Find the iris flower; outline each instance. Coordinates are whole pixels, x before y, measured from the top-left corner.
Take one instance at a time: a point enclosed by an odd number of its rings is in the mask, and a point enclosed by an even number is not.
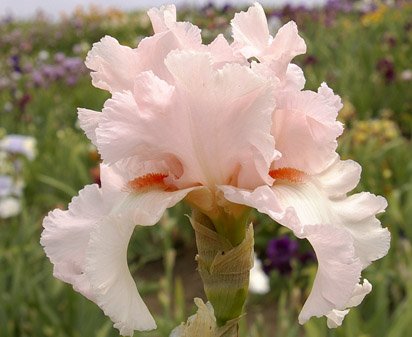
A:
[[[370,283],[361,279],[361,273],[371,262],[384,256],[389,249],[390,235],[375,216],[387,206],[385,198],[365,192],[348,195],[359,183],[361,167],[352,160],[342,161],[336,151],[337,139],[344,127],[335,119],[342,106],[340,99],[324,82],[316,92],[303,89],[305,82],[303,71],[290,61],[297,55],[305,53],[306,45],[298,33],[296,24],[292,21],[281,27],[274,37],[270,35],[265,15],[261,6],[256,3],[248,11],[236,14],[231,23],[234,41],[229,44],[221,34],[209,45],[202,44],[200,29],[187,22],[177,22],[175,6],[165,6],[148,10],[155,34],[143,39],[135,49],[120,45],[116,39],[107,36],[93,46],[86,59],[95,86],[111,93],[101,112],[84,109],[78,111],[81,126],[102,156],[101,185],[88,185],[74,198],[65,211],[56,208],[45,219],[41,242],[54,268],[54,276],[73,285],[74,289],[96,303],[111,319],[122,335],[132,335],[134,330],[150,330],[156,327],[155,321],[140,296],[127,265],[127,247],[135,226],[150,226],[157,223],[166,209],[183,200],[210,218],[218,231],[234,243],[240,243],[236,232],[225,219],[241,217],[251,209],[255,209],[290,229],[299,239],[307,239],[313,247],[319,264],[312,290],[299,316],[299,322],[303,323],[313,316],[327,316],[331,327],[340,325],[348,308],[358,304],[371,289]]]

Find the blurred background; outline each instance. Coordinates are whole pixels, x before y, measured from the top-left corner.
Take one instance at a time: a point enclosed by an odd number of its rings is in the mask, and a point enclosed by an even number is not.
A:
[[[114,1],[100,1],[98,6],[75,7],[74,1],[19,1],[3,0],[0,8],[0,337],[32,337],[119,336],[110,321],[98,307],[73,291],[71,286],[52,278],[52,267],[39,244],[42,219],[48,211],[57,207],[66,208],[69,201],[86,184],[99,183],[99,156],[78,126],[76,108],[80,106],[100,111],[109,94],[93,87],[83,60],[93,44],[105,35],[114,36],[123,44],[135,47],[143,37],[153,33],[144,8],[150,5],[159,5],[165,1],[130,1],[122,6]],[[391,248],[388,255],[368,268],[363,274],[375,287],[359,307],[350,312],[341,328],[328,330],[324,319],[313,319],[303,327],[297,324],[297,316],[309,292],[317,267],[315,255],[306,241],[299,241],[279,225],[260,215],[255,214],[256,251],[270,282],[270,292],[264,295],[251,293],[247,305],[248,317],[241,322],[241,336],[256,337],[321,337],[326,336],[381,337],[406,337],[412,329],[412,166],[412,5],[410,1],[296,1],[264,2],[272,36],[283,23],[294,19],[308,46],[308,53],[293,60],[305,70],[307,89],[316,90],[323,80],[342,97],[344,105],[339,118],[347,126],[339,141],[339,152],[344,159],[352,158],[364,167],[359,189],[386,196],[390,206],[380,219],[392,234]],[[157,227],[136,229],[129,247],[129,264],[142,296],[155,316],[159,327],[155,332],[134,334],[143,337],[168,336],[169,331],[194,311],[193,296],[204,296],[194,260],[195,251],[193,231],[184,215],[188,210],[180,204],[168,212]],[[245,8],[249,1],[213,2],[199,1],[174,1],[178,6],[178,19],[190,21],[202,28],[205,44],[221,32],[230,40],[229,23],[235,12]]]

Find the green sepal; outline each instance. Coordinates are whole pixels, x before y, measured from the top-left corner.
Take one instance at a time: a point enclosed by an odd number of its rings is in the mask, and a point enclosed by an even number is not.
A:
[[[242,314],[244,305],[248,292],[250,270],[253,266],[253,250],[254,242],[252,225],[247,226],[244,238],[239,244],[235,246],[227,239],[215,231],[213,224],[209,218],[203,214],[194,212],[191,221],[193,227],[195,231],[198,254],[195,259],[198,261],[198,269],[204,284],[204,289],[207,297],[213,307],[218,326],[223,326],[227,322],[237,318]]]

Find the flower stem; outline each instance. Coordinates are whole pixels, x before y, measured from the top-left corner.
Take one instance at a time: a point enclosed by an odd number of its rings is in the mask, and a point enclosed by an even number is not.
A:
[[[198,269],[202,279],[206,295],[213,307],[216,320],[218,326],[223,326],[229,321],[239,318],[242,314],[245,301],[248,293],[249,277],[249,272],[253,265],[253,226],[251,225],[241,231],[245,234],[243,239],[237,246],[233,245],[230,239],[223,236],[215,230],[214,223],[205,215],[197,211],[193,211],[191,221],[193,227],[195,231],[198,254],[196,258],[198,262]],[[237,336],[237,328],[229,334],[224,335],[230,337]]]

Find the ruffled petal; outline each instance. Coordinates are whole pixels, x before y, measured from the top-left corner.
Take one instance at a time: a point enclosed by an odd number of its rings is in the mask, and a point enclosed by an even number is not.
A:
[[[296,64],[290,63],[287,67],[286,73],[285,80],[283,83],[283,89],[286,90],[301,90],[305,87],[306,80],[304,76],[303,70],[298,66]]]
[[[355,194],[347,198],[343,198],[332,204],[334,213],[339,217],[341,223],[351,234],[354,239],[354,243],[357,255],[365,268],[372,262],[383,257],[387,254],[390,244],[390,234],[387,228],[382,228],[379,220],[375,218],[375,215],[384,211],[387,205],[386,201],[383,197],[374,195],[366,192]]]
[[[102,189],[95,185],[86,186],[71,202],[67,211],[55,210],[45,217],[41,243],[54,266],[54,276],[73,285],[74,289],[99,305],[107,315],[111,318],[122,335],[132,335],[134,330],[150,330],[156,327],[153,319],[137,291],[136,286],[127,266],[127,247],[135,225],[152,225],[157,223],[167,208],[173,206],[196,188],[174,191],[166,191],[154,186],[146,186],[141,190],[134,190],[127,185],[129,176],[142,173],[144,169],[158,169],[160,164],[147,165],[139,170],[127,163],[122,166],[118,164],[112,167],[101,165],[101,173]]]
[[[188,193],[198,188],[199,187],[195,187],[171,192],[153,189],[143,193],[132,193],[121,203],[115,208],[114,212],[123,216],[123,218],[131,218],[134,224],[143,226],[154,225],[160,220],[166,209],[172,207],[185,198]]]
[[[257,2],[245,12],[236,13],[234,17],[231,21],[232,31],[233,38],[236,44],[240,46],[240,50],[244,57],[249,58],[253,56],[258,57],[263,54],[271,43],[272,37],[270,36],[266,17],[262,6]]]
[[[343,128],[340,122],[336,121],[337,114],[342,105],[336,103],[338,96],[331,97],[329,91],[322,86],[317,93],[310,91],[291,91],[283,92],[277,96],[277,106],[273,116],[272,134],[275,138],[276,149],[282,153],[282,157],[278,160],[274,162],[274,168],[291,167],[305,172],[309,174],[316,174],[321,172],[331,164],[338,157],[335,152],[337,145],[336,139],[342,132]]]
[[[145,119],[143,114],[139,113],[139,108],[132,93],[128,91],[120,93],[114,93],[112,98],[106,101],[102,114],[102,118],[98,128],[96,130],[98,149],[105,163],[114,163],[120,160],[129,158],[134,156],[138,156],[135,160],[143,161],[151,159],[155,159],[155,153],[150,153],[151,149],[148,147],[146,139],[154,136],[152,129],[148,129],[150,120]]]
[[[86,66],[94,72],[91,73],[93,85],[99,88],[110,91],[111,93],[118,92],[125,90],[132,90],[136,76],[141,72],[151,70],[159,77],[166,80],[170,79],[170,75],[164,65],[164,59],[170,51],[178,49],[201,50],[207,50],[206,46],[202,45],[201,32],[199,28],[188,22],[176,22],[176,10],[173,4],[159,8],[161,9],[153,8],[147,12],[154,26],[155,35],[143,39],[136,50],[129,47],[120,45],[117,40],[109,36],[102,38],[100,42],[94,44],[92,49],[88,54],[86,60]]]
[[[102,208],[103,202],[103,198],[98,185],[89,185],[79,192],[79,196],[73,198],[72,202],[70,203],[67,211],[57,209],[49,213],[43,222],[44,230],[41,237],[41,243],[47,255],[54,266],[54,276],[63,281],[72,284],[74,289],[93,301],[94,299],[94,294],[90,286],[90,283],[85,274],[85,265],[86,251],[90,237],[90,233],[102,217],[111,210]]]
[[[203,179],[199,181],[205,185],[212,185],[230,181],[234,178],[233,173],[239,170],[238,177],[249,174],[251,180],[241,179],[243,186],[248,187],[255,184],[257,180],[267,182],[267,171],[261,169],[262,161],[266,167],[271,163],[277,154],[273,146],[273,139],[267,131],[270,124],[268,118],[272,113],[274,105],[273,97],[270,93],[272,88],[272,83],[257,75],[247,67],[236,64],[227,64],[220,70],[214,71],[211,65],[211,60],[208,54],[197,54],[172,52],[166,60],[166,64],[174,76],[177,83],[181,101],[185,101],[189,111],[190,117],[185,119],[189,121],[188,130],[191,134],[190,141],[193,145],[191,156],[198,165],[187,165],[185,169],[199,167],[204,174]],[[252,172],[247,169],[247,163],[254,162],[258,177]]]
[[[324,186],[323,175],[316,176],[308,177],[306,182],[299,184],[286,184],[282,182],[275,183],[272,189],[278,201],[283,209],[290,206],[294,208],[300,220],[306,224],[329,224],[343,228],[351,234],[356,254],[362,265],[362,269],[366,268],[370,263],[386,255],[389,248],[390,240],[390,234],[387,228],[382,228],[380,222],[375,216],[384,211],[387,205],[386,201],[383,197],[364,192],[349,196],[343,195],[336,197],[335,192],[329,193],[333,190],[330,179]],[[342,174],[341,170],[342,166],[341,162],[337,162],[328,170],[335,171],[337,176]],[[354,185],[352,180],[348,180],[345,188],[341,181],[337,184],[342,190],[349,190]],[[351,170],[351,165],[346,166]]]
[[[322,224],[307,222],[302,217],[303,212],[310,214],[313,210],[306,208],[302,210],[301,202],[289,203],[287,207],[278,201],[278,196],[268,187],[262,186],[251,192],[244,190],[235,190],[235,188],[226,186],[223,190],[226,198],[230,201],[254,207],[259,211],[267,214],[274,219],[292,230],[298,238],[307,239],[314,248],[318,262],[318,270],[312,290],[299,316],[299,321],[302,325],[312,316],[321,316],[327,314],[336,308],[342,308],[349,299],[355,286],[358,282],[362,266],[356,256],[352,238],[346,229],[327,224]],[[295,195],[296,199],[300,197]]]
[[[163,32],[169,30],[176,22],[176,7],[173,5],[165,5],[158,8],[153,8],[149,9],[147,13],[151,21],[153,28],[155,34]]]
[[[91,70],[92,82],[95,87],[113,92],[125,90],[131,90],[135,76],[141,71],[139,65],[138,55],[136,50],[119,44],[117,40],[109,36],[105,36],[98,42],[93,44],[93,48],[89,52],[86,59],[86,66]]]
[[[298,31],[297,25],[294,21],[290,21],[279,29],[272,42],[269,49],[266,51],[264,61],[271,61],[275,60],[274,67],[273,69],[279,76],[286,71],[286,67],[295,56],[307,53],[306,52],[306,45],[302,37],[299,36]]]
[[[96,129],[100,120],[101,116],[101,112],[88,109],[80,108],[78,110],[78,117],[80,125],[80,126],[84,131],[89,140],[95,145],[97,145],[96,133]]]
[[[272,71],[277,77],[283,81],[286,76],[288,65],[295,56],[306,53],[306,45],[303,39],[299,36],[297,27],[295,22],[291,21],[280,28],[274,38],[269,33],[267,20],[263,9],[260,4],[256,3],[245,12],[237,13],[231,22],[234,41],[233,47],[238,50],[245,58],[256,57],[260,61],[269,65]]]
[[[227,63],[238,63],[244,65],[248,65],[247,59],[245,58],[233,48],[229,44],[223,35],[224,34],[219,34],[207,47],[206,51],[210,53],[212,57],[213,61],[213,65],[214,69],[219,69]]]
[[[333,309],[327,316],[326,314],[327,320],[327,324],[328,328],[336,328],[342,324],[345,317],[349,312],[351,310],[339,310]]]
[[[382,212],[386,205],[386,201],[382,197],[378,197],[368,193],[360,193],[348,197],[342,192],[351,190],[359,176],[357,168],[352,162],[337,162],[322,174],[315,176],[306,176],[304,181],[297,183],[279,180],[271,188],[267,186],[261,186],[253,191],[243,190],[228,186],[220,187],[226,199],[232,202],[246,205],[255,208],[259,211],[268,215],[276,221],[289,228],[300,238],[306,238],[313,245],[319,264],[318,272],[310,295],[303,308],[299,319],[302,324],[312,316],[328,315],[334,309],[345,310],[357,286],[361,271],[372,261],[384,256],[388,252],[390,237],[388,230],[381,227],[379,220],[375,218],[376,214]],[[339,177],[350,177],[346,184],[337,181]],[[338,189],[338,196],[333,189],[334,181]],[[331,178],[335,172],[336,179]],[[343,172],[346,167],[348,172]]]
[[[132,336],[135,329],[142,331],[155,329],[156,325],[153,318],[139,294],[132,276],[131,275],[127,263],[127,247],[135,226],[130,221],[128,224],[114,216],[109,216],[99,223],[99,224],[90,234],[90,241],[87,249],[85,271],[95,294],[95,301],[104,312],[114,323],[114,327],[118,329],[121,335]]]
[[[174,5],[165,5],[158,8],[152,8],[147,12],[152,24],[155,34],[164,33],[164,32],[171,31],[185,48],[196,46],[199,47],[202,42],[201,36],[201,32],[199,28],[189,22],[176,22],[176,9]]]
[[[172,50],[194,50],[198,51],[207,49],[202,43],[201,32],[199,28],[189,22],[176,22],[176,9],[174,5],[166,5],[159,8],[153,8],[148,11],[148,14],[152,23],[155,34],[150,37],[144,38],[139,44],[137,51],[139,58],[139,63],[140,71],[151,71],[160,78],[167,81],[172,82],[173,80],[169,72],[164,63],[166,57]]]
[[[361,166],[356,162],[352,160],[348,160],[342,161],[338,157],[334,164],[329,167],[324,171],[317,176],[318,179],[322,181],[322,187],[326,194],[331,198],[336,198],[346,194],[354,189],[358,184],[360,180],[361,170]]]
[[[173,155],[183,165],[183,174],[180,178],[179,188],[194,184],[213,185],[217,182],[228,183],[238,177],[232,175],[246,176],[247,163],[257,162],[248,182],[246,178],[241,179],[245,187],[252,181],[268,181],[268,167],[276,155],[270,130],[271,116],[274,106],[273,96],[270,94],[271,84],[248,68],[235,64],[229,64],[218,70],[213,69],[210,54],[204,53],[175,51],[170,53],[165,62],[175,81],[175,86],[170,85],[150,72],[140,74],[136,81],[134,97],[128,92],[114,94],[112,99],[107,101],[97,131],[98,148],[104,160],[110,163],[137,155],[141,161],[152,159],[160,159],[167,155]]]
[[[364,279],[363,284],[357,284],[349,301],[346,303],[345,308],[349,308],[354,307],[360,304],[363,300],[365,296],[371,292],[372,286],[367,279]],[[327,326],[330,328],[335,328],[341,325],[345,317],[349,313],[349,309],[342,310],[338,310],[334,309],[330,313],[326,315],[327,319]]]
[[[318,269],[311,292],[304,305],[299,316],[299,323],[303,324],[313,316],[319,317],[325,315],[334,309],[343,309],[359,280],[362,268],[362,265],[356,256],[352,236],[343,228],[338,228],[327,224],[329,225],[312,225],[306,226],[302,232],[302,236],[307,238],[315,250],[318,262]]]
[[[353,292],[352,296],[348,303],[346,305],[347,308],[349,308],[357,306],[362,302],[366,295],[368,295],[372,290],[372,286],[370,282],[366,279],[364,279],[362,284],[359,283],[355,288]]]
[[[179,190],[165,190],[165,186],[147,185],[136,190],[129,184],[134,178],[143,177],[148,174],[159,173],[165,173],[169,174],[168,165],[161,161],[155,161],[147,162],[136,165],[136,161],[134,157],[130,162],[121,162],[111,166],[101,165],[102,190],[104,194],[115,196],[117,202],[111,206],[110,215],[120,218],[126,223],[130,222],[135,225],[148,226],[154,225],[160,220],[166,209],[172,207],[185,198],[187,194],[202,187],[195,187]]]

